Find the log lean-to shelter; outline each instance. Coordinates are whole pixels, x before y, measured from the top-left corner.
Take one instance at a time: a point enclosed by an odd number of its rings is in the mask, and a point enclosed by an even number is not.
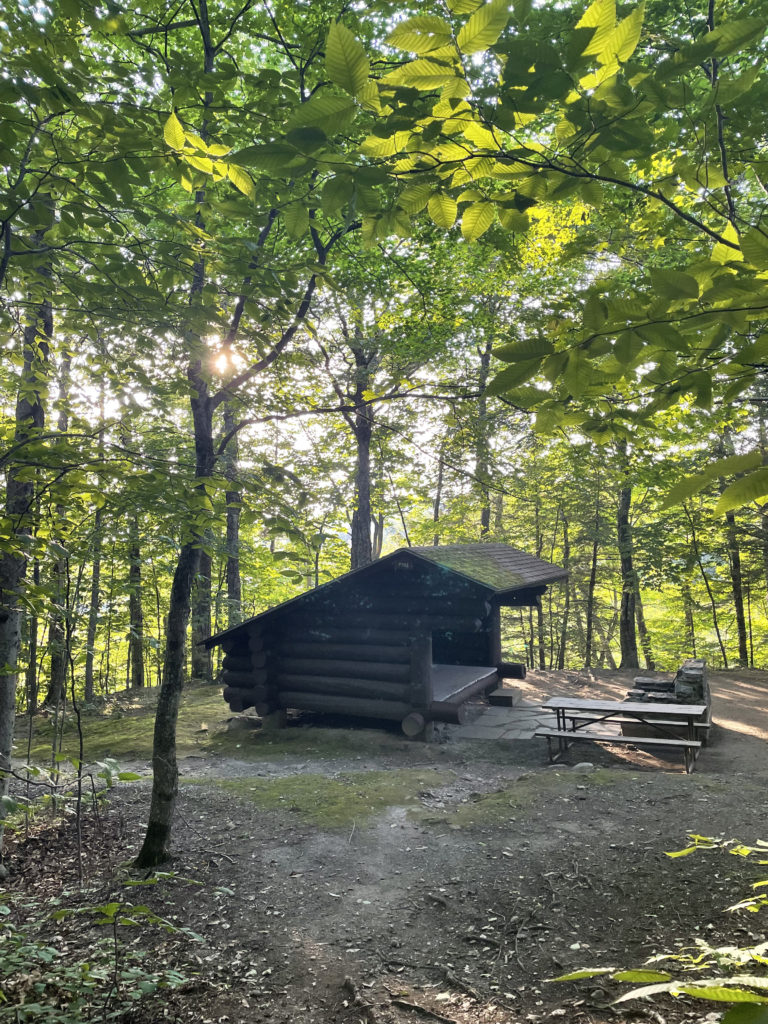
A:
[[[290,708],[401,722],[404,734],[418,737],[432,721],[462,722],[467,699],[497,687],[501,662],[501,608],[536,606],[548,584],[566,579],[566,570],[504,544],[478,543],[400,549],[281,604],[206,640],[206,648],[223,647],[224,698],[236,713],[253,707],[262,718]]]

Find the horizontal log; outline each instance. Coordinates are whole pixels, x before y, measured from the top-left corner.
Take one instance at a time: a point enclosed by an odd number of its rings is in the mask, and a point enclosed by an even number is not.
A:
[[[408,597],[421,596],[431,597],[435,596],[448,601],[463,601],[468,602],[478,600],[482,601],[489,600],[490,595],[485,587],[468,581],[464,582],[459,577],[453,577],[440,581],[433,579],[414,579],[410,577],[399,580],[382,580],[376,583],[359,581],[349,592],[361,596],[380,597],[390,599],[396,599],[404,595]]]
[[[295,642],[286,638],[279,643],[277,650],[280,655],[287,657],[316,659],[336,659],[352,661],[366,661],[408,664],[410,656],[408,644],[392,645],[352,643],[329,643],[318,640],[314,642]]]
[[[231,695],[227,700],[228,705],[232,711],[237,713],[241,712],[245,710],[245,706],[243,704],[241,699],[235,695]]]
[[[265,669],[255,669],[249,672],[236,672],[225,668],[222,673],[222,679],[225,685],[249,689],[257,685],[263,685],[267,683],[269,678],[269,670]]]
[[[426,719],[422,713],[418,712],[411,712],[402,719],[401,726],[402,731],[408,738],[414,738],[420,735],[424,731],[426,724]]]
[[[398,721],[403,719],[410,711],[409,705],[403,702],[348,697],[297,691],[281,691],[277,699],[281,707],[349,715]]]
[[[275,698],[262,702],[258,702],[254,705],[254,709],[259,717],[264,718],[275,713],[279,710],[279,706]]]
[[[222,664],[222,669],[238,672],[250,672],[254,666],[251,661],[250,654],[226,654],[223,659]]]
[[[267,638],[261,628],[256,632],[248,632],[248,647],[252,654],[257,654],[261,652],[265,649]]]
[[[433,702],[428,709],[410,712],[401,722],[401,728],[404,734],[410,738],[420,736],[429,721],[436,721],[453,724],[464,724],[469,719],[469,712],[466,704],[453,705],[440,702]]]
[[[409,694],[409,685],[362,678],[305,675],[284,673],[277,675],[275,680],[278,691],[284,690],[337,695],[345,695],[408,702]]]
[[[483,600],[469,601],[465,599],[457,600],[448,596],[430,595],[419,597],[404,593],[396,597],[382,597],[378,595],[362,596],[358,597],[346,593],[335,599],[330,595],[324,600],[311,603],[311,607],[333,614],[342,614],[360,612],[372,612],[378,614],[387,614],[443,617],[447,612],[454,617],[483,618],[488,616],[491,611],[490,603]]]
[[[286,620],[288,630],[295,631],[328,627],[360,627],[366,629],[396,630],[410,635],[435,631],[449,631],[459,633],[475,633],[482,631],[483,623],[479,618],[448,616],[440,616],[384,614],[357,611],[336,615],[320,609],[307,609],[301,613],[296,608]]]
[[[268,702],[274,699],[274,694],[272,690],[266,687],[255,687],[251,689],[238,688],[229,686],[225,686],[223,693],[224,699],[231,704],[232,700],[235,699],[241,702],[242,708],[250,707],[260,702]]]
[[[501,677],[526,679],[526,665],[523,663],[501,661],[497,667],[499,676]]]
[[[442,702],[432,702],[427,712],[427,716],[430,720],[443,722],[453,724],[464,724],[468,721],[470,713],[466,703],[458,704],[450,704]]]
[[[226,637],[221,640],[220,645],[226,654],[233,654],[239,656],[247,656],[249,649],[247,637],[242,632],[238,634]]]
[[[371,627],[350,628],[331,623],[323,625],[306,622],[303,629],[290,628],[279,634],[283,643],[296,639],[302,642],[323,642],[361,644],[408,645],[415,632],[406,628],[394,630]]]
[[[408,682],[410,673],[409,664],[390,664],[378,662],[348,661],[333,659],[316,659],[280,658],[278,664],[278,671],[282,673],[290,673],[306,675],[341,676],[398,682]]]

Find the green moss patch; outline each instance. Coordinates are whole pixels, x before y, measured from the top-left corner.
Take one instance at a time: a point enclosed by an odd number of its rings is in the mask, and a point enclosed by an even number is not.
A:
[[[105,758],[147,760],[151,758],[155,707],[159,690],[148,690],[122,695],[101,711],[87,711],[83,715],[84,753],[86,762]],[[177,733],[177,749],[179,758],[207,749],[209,733],[227,710],[219,687],[193,687],[184,691],[179,713]],[[53,721],[36,718],[33,723],[32,761],[45,762],[50,759]],[[79,750],[75,716],[69,708],[66,715],[61,750],[66,756],[76,757]],[[21,737],[17,742],[17,756],[23,757],[26,752],[26,741]],[[18,723],[23,729],[23,719]]]
[[[289,725],[285,728],[263,732],[258,729],[249,734],[240,732],[230,733],[222,732],[212,737],[210,747],[211,752],[244,760],[260,761],[288,756],[309,756],[321,759],[368,757],[373,747],[379,755],[395,754],[416,757],[421,762],[427,759],[437,759],[431,746],[406,740],[401,734],[388,733],[380,729],[352,728],[335,728],[321,724],[297,727]]]
[[[420,791],[446,785],[450,780],[449,773],[426,769],[402,769],[398,770],[348,773],[331,778],[315,774],[296,775],[278,779],[248,778],[217,780],[214,784],[266,810],[282,810],[295,813],[303,820],[323,828],[341,828],[364,824],[367,820],[391,807],[409,807],[417,804]]]
[[[504,824],[512,816],[562,797],[568,798],[575,795],[577,785],[584,786],[588,789],[616,784],[619,780],[617,774],[607,769],[596,769],[588,774],[578,775],[548,771],[527,775],[497,791],[472,798],[463,803],[437,811],[430,810],[418,815],[422,823],[440,827],[451,826],[463,828],[472,826]]]

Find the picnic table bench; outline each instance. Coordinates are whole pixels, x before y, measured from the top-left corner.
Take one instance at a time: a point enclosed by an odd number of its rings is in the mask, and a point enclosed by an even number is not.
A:
[[[535,736],[546,738],[550,760],[553,764],[576,741],[631,745],[649,748],[677,748],[683,750],[686,773],[692,773],[702,744],[698,736],[705,736],[709,725],[704,719],[707,709],[706,705],[653,702],[597,700],[555,696],[542,705],[542,709],[555,712],[556,725],[555,729],[543,727],[536,731]],[[633,736],[594,731],[587,726],[608,723],[620,724],[637,721],[655,734],[646,736]],[[554,750],[553,741],[558,741]]]

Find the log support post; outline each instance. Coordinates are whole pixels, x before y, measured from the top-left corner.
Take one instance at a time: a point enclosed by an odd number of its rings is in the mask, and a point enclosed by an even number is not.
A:
[[[284,728],[287,720],[287,712],[283,709],[278,709],[270,712],[260,715],[262,723],[261,731],[264,733],[271,732],[275,732]]]
[[[427,742],[431,740],[434,731],[430,719],[430,707],[432,703],[432,635],[421,635],[414,638],[410,647],[410,673],[409,702],[413,710],[403,719],[401,726],[403,733],[410,738],[420,738]]]
[[[410,650],[410,703],[414,710],[427,710],[432,702],[432,640],[431,635],[421,635],[414,638]]]
[[[488,633],[489,637],[489,664],[494,665],[498,664],[501,660],[502,654],[501,631],[501,613],[500,606],[495,605],[490,609],[489,616],[489,620],[490,624]]]

